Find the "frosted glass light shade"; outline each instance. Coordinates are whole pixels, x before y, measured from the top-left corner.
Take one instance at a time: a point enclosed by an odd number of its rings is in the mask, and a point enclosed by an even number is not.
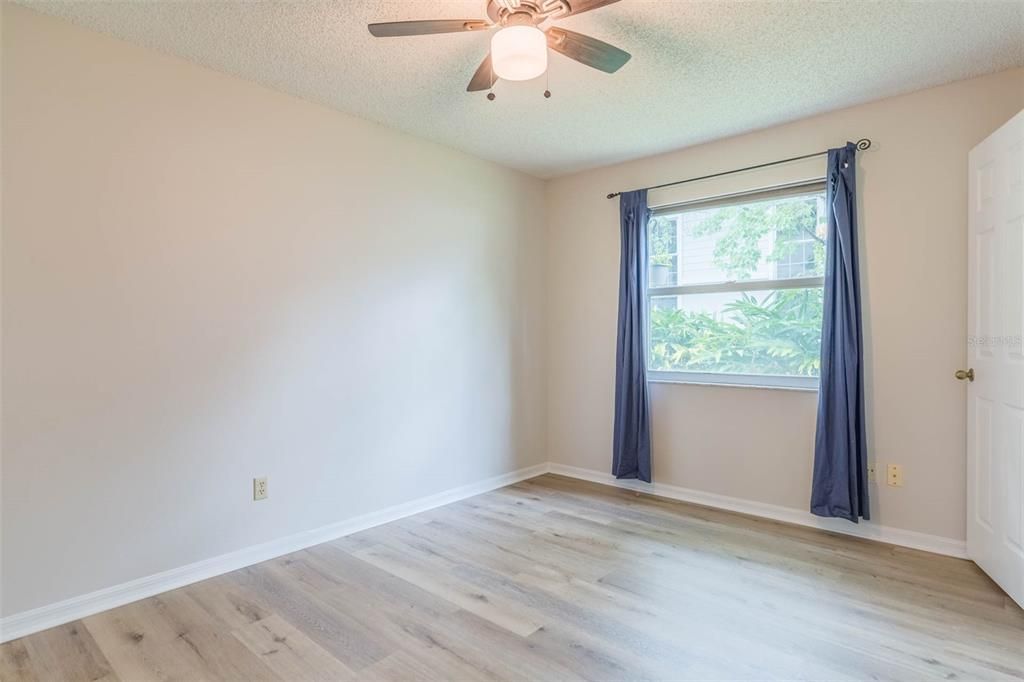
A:
[[[535,78],[544,73],[547,67],[547,40],[545,34],[539,29],[533,26],[518,25],[503,28],[493,35],[491,45],[491,55],[493,72],[498,78],[514,81],[521,81]]]

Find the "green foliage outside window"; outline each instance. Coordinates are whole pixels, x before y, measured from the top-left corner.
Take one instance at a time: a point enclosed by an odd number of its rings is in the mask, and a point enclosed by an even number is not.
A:
[[[759,297],[746,293],[737,301],[726,305],[722,316],[717,320],[712,315],[673,308],[652,308],[650,324],[650,369],[655,370],[683,370],[687,371],[806,376],[818,376],[820,368],[820,323],[822,311],[822,288],[777,290]]]
[[[694,228],[694,237],[717,235],[713,262],[735,280],[746,280],[755,272],[762,259],[760,240],[775,234],[774,249],[764,258],[770,263],[780,262],[803,240],[812,240],[815,246],[814,271],[805,274],[820,275],[824,273],[824,236],[818,234],[817,200],[813,197],[726,207],[715,211]]]
[[[800,376],[818,376],[820,369],[820,339],[823,296],[822,288],[788,289],[743,293],[734,301],[724,304],[717,315],[652,304],[650,314],[650,369],[667,370]],[[795,199],[727,207],[716,210],[692,228],[694,237],[715,236],[713,264],[734,280],[749,280],[763,262],[774,264],[785,261],[795,248],[810,242],[813,254],[801,276],[820,276],[824,270],[825,241],[818,231],[818,200],[814,196]],[[676,250],[674,229],[651,229],[651,258],[653,264],[664,264]],[[772,251],[762,255],[762,245],[771,235]]]

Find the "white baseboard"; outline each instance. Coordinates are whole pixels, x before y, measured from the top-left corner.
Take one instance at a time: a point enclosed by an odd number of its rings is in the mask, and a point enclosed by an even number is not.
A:
[[[132,602],[396,520],[550,472],[561,475],[692,503],[825,530],[960,558],[967,558],[964,541],[867,523],[854,524],[838,519],[825,519],[801,510],[658,483],[648,484],[633,480],[620,480],[607,473],[555,463],[545,463],[501,475],[342,521],[106,588],[0,619],[0,642],[8,641]]]
[[[0,642],[5,642],[193,583],[409,516],[540,475],[549,471],[545,463],[497,476],[328,525],[116,585],[0,619]]]
[[[565,476],[631,490],[640,491],[663,497],[750,515],[824,530],[959,558],[967,558],[965,541],[879,525],[870,522],[851,523],[842,519],[820,518],[807,511],[737,498],[656,482],[649,484],[635,480],[617,479],[609,473],[549,462],[549,472]]]

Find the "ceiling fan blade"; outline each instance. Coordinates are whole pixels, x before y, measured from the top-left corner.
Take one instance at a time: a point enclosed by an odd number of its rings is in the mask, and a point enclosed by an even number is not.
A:
[[[556,27],[552,27],[547,31],[548,47],[568,57],[591,67],[607,73],[614,73],[632,58],[629,53],[602,41],[579,33]]]
[[[484,30],[490,28],[492,24],[482,20],[420,20],[418,21],[405,21],[376,23],[368,25],[369,32],[376,37],[398,37]]]
[[[618,2],[620,0],[565,0],[565,4],[569,6],[569,11],[564,16],[571,16],[599,8]]]
[[[467,88],[467,92],[473,92],[487,90],[491,88],[497,79],[494,75],[491,63],[491,56],[489,53],[475,72]]]

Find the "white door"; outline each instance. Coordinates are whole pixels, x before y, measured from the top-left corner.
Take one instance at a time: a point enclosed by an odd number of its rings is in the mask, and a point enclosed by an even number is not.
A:
[[[1024,605],[1024,342],[1024,128],[1024,110],[972,150],[969,157],[968,367],[973,370],[973,380],[968,384],[967,499],[968,504],[967,539],[968,555],[1019,604]]]

